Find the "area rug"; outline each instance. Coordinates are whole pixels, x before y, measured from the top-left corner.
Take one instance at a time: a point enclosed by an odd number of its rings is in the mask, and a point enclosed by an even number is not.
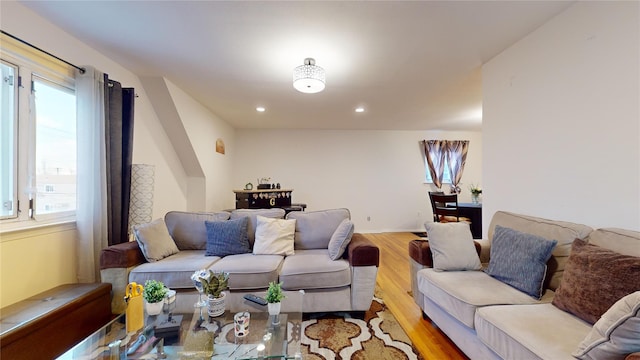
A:
[[[369,310],[365,312],[363,319],[354,317],[349,313],[337,313],[305,315],[302,325],[302,335],[301,344],[304,359],[319,360],[349,359],[360,360],[368,359],[393,360],[403,359],[414,360],[423,360],[395,318],[384,304],[382,291],[376,286],[373,302]]]

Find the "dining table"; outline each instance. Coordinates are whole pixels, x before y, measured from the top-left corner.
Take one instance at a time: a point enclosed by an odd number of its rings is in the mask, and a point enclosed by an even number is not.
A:
[[[469,202],[471,203],[458,203],[458,213],[460,217],[465,217],[470,219],[471,223],[470,227],[472,235],[474,239],[482,239],[482,203],[478,202],[478,203]]]

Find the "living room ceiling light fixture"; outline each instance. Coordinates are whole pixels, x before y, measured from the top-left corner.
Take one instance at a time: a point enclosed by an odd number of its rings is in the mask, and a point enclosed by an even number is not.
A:
[[[361,113],[365,111],[364,107],[357,107],[356,109],[355,107],[355,112],[357,113]]]
[[[266,108],[261,106],[257,106],[259,107],[256,107],[256,111],[259,112],[265,112],[266,110]]]
[[[299,66],[294,69],[293,76],[293,85],[296,90],[305,93],[318,93],[325,89],[325,72],[323,68],[315,65],[315,60],[312,58],[306,58],[304,61],[304,65]]]

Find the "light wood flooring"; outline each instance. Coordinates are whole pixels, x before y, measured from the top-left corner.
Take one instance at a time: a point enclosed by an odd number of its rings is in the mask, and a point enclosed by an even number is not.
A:
[[[418,237],[411,233],[377,233],[373,234],[363,234],[380,248],[380,265],[377,277],[377,281],[383,292],[383,299],[388,308],[394,315],[417,349],[426,360],[437,359],[468,359],[443,333],[428,320],[423,319],[421,310],[409,293],[411,289],[410,276],[410,266],[408,250],[408,243]]]

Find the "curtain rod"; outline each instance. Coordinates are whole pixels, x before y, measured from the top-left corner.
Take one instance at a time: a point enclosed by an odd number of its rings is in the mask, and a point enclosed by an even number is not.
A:
[[[8,33],[3,30],[0,30],[2,34],[6,35],[17,41],[18,41],[28,46],[41,52],[62,62],[77,69],[80,73],[84,74],[86,70],[83,68],[75,65],[65,60],[46,51],[32,44],[13,35]]]

